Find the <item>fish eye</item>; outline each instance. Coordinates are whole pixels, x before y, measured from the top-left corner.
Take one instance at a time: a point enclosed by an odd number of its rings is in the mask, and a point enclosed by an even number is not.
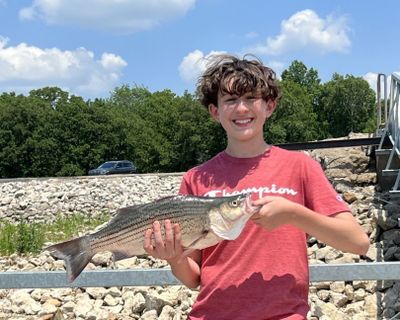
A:
[[[230,202],[231,206],[236,207],[239,205],[239,201],[238,200],[234,200]]]

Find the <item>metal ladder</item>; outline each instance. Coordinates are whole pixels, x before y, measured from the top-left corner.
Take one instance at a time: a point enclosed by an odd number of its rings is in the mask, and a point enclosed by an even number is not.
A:
[[[400,113],[399,105],[400,101],[400,75],[394,72],[391,76],[390,99],[389,111],[387,105],[387,77],[383,74],[378,74],[377,89],[377,133],[381,138],[378,148],[375,152],[377,159],[377,163],[384,161],[385,164],[382,172],[378,172],[386,183],[390,185],[389,190],[390,197],[400,197]],[[382,93],[381,84],[383,83],[384,96],[382,101]]]

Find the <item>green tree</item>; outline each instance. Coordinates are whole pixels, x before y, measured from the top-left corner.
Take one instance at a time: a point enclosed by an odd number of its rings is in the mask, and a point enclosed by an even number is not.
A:
[[[99,100],[93,103],[84,102],[80,97],[71,97],[68,103],[57,108],[57,123],[55,127],[54,135],[60,143],[62,153],[60,157],[60,162],[61,166],[55,175],[81,175],[86,173],[88,169],[98,166],[103,161],[125,158],[126,152],[126,137],[123,130],[113,118],[111,111],[103,101]]]
[[[288,68],[289,69],[284,70],[281,75],[282,81],[291,81],[300,85],[306,88],[307,92],[313,94],[317,91],[321,83],[318,73],[318,71],[313,68],[308,69],[304,63],[295,59]]]
[[[209,159],[226,146],[226,136],[220,125],[212,120],[206,108],[200,105],[195,96],[186,92],[180,97],[168,89],[152,93],[143,87],[125,85],[114,90],[108,99],[98,99],[88,101],[68,93],[57,87],[47,87],[31,91],[28,96],[6,93],[0,94],[0,177],[56,176],[81,175],[107,160],[124,159],[133,161],[138,167],[140,172],[175,172],[184,171]],[[347,135],[350,131],[371,131],[375,124],[375,94],[366,81],[350,75],[342,76],[335,74],[330,82],[321,85],[316,69],[308,69],[301,61],[294,61],[288,69],[284,71],[281,83],[282,97],[276,110],[265,126],[265,134],[267,141],[274,143],[304,141]]]
[[[224,148],[226,144],[226,139],[224,131],[218,122],[213,121],[208,113],[207,109],[202,106],[192,95],[185,93],[179,100],[178,107],[179,113],[178,126],[175,138],[176,150],[176,158],[175,160],[179,167],[179,171],[184,171],[209,159]]]
[[[330,136],[334,137],[338,137],[347,135],[351,132],[363,132],[370,129],[370,125],[371,121],[375,121],[375,93],[364,79],[350,75],[342,76],[335,73],[330,81],[324,84],[322,88],[320,116],[320,122],[324,121],[329,124],[328,131]]]
[[[128,85],[123,85],[123,86],[115,88],[111,94],[110,98],[106,101],[113,106],[120,106],[124,108],[131,108],[138,104],[142,103],[145,99],[151,96],[151,92],[147,88],[140,86],[135,86],[131,87]]]
[[[43,123],[43,110],[42,106],[36,106],[28,98],[21,95],[16,96],[14,93],[3,93],[0,97],[0,177],[22,177],[32,175],[31,170],[32,160],[28,141],[32,141],[37,130]]]
[[[51,107],[55,109],[57,106],[57,104],[65,103],[69,98],[69,93],[64,91],[61,89],[57,87],[43,87],[45,88],[31,90],[29,94],[30,99],[31,98],[37,98],[36,102],[37,101],[48,103]]]
[[[141,172],[157,172],[165,170],[170,166],[171,160],[171,133],[173,130],[175,116],[174,101],[175,96],[171,91],[165,91],[151,94],[146,88],[123,86],[115,89],[111,96],[107,101],[110,110],[113,114],[113,121],[119,124],[126,137],[129,159],[134,161]]]
[[[108,101],[115,114],[114,120],[119,122],[126,132],[128,149],[132,159],[142,172],[170,172],[185,171],[189,168],[208,159],[220,149],[224,139],[215,138],[214,130],[221,137],[221,131],[218,125],[211,120],[206,109],[200,105],[194,97],[186,92],[180,97],[168,90],[151,93],[142,87],[132,87],[125,86],[115,89]]]
[[[265,131],[265,136],[267,140],[273,143],[296,142],[316,140],[320,137],[319,129],[319,125],[317,122],[317,117],[313,110],[312,99],[312,95],[308,93],[306,87],[303,86],[291,80],[282,80],[281,85],[282,97],[271,119],[267,120]]]

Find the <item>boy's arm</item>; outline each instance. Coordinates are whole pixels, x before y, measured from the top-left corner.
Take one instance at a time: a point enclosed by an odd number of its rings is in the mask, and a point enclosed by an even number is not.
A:
[[[172,273],[185,285],[190,288],[197,288],[200,284],[200,271],[201,251],[196,250],[188,256],[183,258],[179,257],[172,259],[167,260],[171,267]]]
[[[299,204],[281,197],[276,197],[268,196],[261,199],[254,201],[254,205],[262,205],[260,211],[252,217],[253,222],[270,231],[284,224],[291,224],[297,227],[326,244],[342,251],[350,252],[361,255],[365,254],[368,250],[369,246],[369,238],[350,212],[342,212],[332,216],[326,216],[318,213]]]
[[[166,220],[164,223],[165,239],[163,238],[159,221],[154,222],[152,229],[148,229],[145,233],[144,242],[144,248],[147,253],[155,258],[167,260],[171,267],[173,274],[185,285],[190,288],[195,288],[199,286],[200,282],[200,270],[201,252],[196,250],[187,256],[185,255],[181,242],[181,233],[179,225],[177,224],[172,225],[170,221]],[[151,239],[154,235],[154,241]]]

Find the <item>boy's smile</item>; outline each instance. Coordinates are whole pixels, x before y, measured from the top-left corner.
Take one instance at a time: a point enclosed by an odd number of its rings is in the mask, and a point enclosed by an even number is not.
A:
[[[247,118],[243,119],[234,119],[233,121],[237,126],[241,127],[245,127],[252,122],[254,118]]]

